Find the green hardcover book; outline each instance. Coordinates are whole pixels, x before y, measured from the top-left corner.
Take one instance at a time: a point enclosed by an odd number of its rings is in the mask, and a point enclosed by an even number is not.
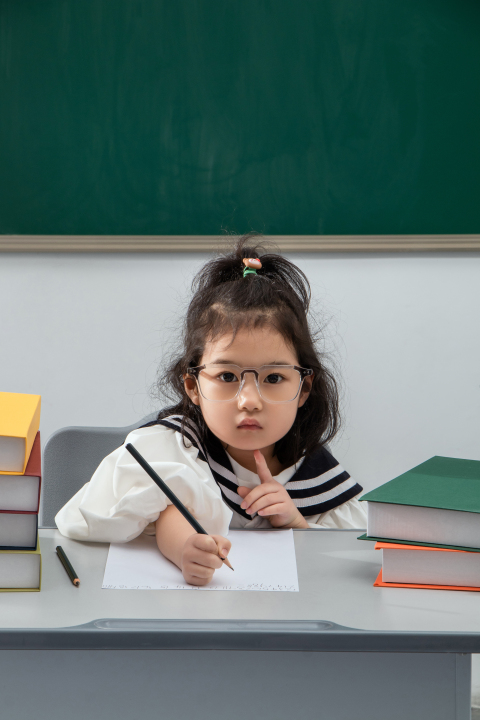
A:
[[[423,544],[437,546],[467,549],[480,549],[480,461],[436,456],[407,472],[364,495],[360,499],[368,502],[368,516],[367,535],[362,538]]]
[[[40,591],[41,587],[41,572],[42,568],[41,559],[40,544],[37,538],[37,547],[35,551],[21,550],[0,550],[0,592],[31,592]]]

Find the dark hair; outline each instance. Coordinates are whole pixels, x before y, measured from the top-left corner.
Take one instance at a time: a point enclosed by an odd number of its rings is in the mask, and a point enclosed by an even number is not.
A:
[[[300,366],[312,369],[314,374],[310,395],[298,412],[292,427],[287,434],[276,443],[274,452],[281,463],[287,467],[295,463],[304,455],[308,456],[333,438],[340,426],[338,387],[331,371],[323,364],[315,347],[315,339],[307,320],[311,295],[309,283],[303,272],[280,254],[268,253],[257,234],[250,233],[237,239],[231,252],[217,257],[206,263],[193,280],[192,287],[193,295],[183,325],[183,347],[170,363],[158,383],[159,390],[169,398],[173,389],[177,404],[160,411],[157,421],[172,414],[180,414],[196,423],[203,441],[211,434],[206,425],[200,408],[189,399],[183,386],[183,377],[188,368],[199,366],[207,340],[212,340],[227,332],[235,336],[240,329],[270,326],[277,330],[296,352]],[[242,258],[261,258],[262,268],[255,274],[247,274],[244,278]]]

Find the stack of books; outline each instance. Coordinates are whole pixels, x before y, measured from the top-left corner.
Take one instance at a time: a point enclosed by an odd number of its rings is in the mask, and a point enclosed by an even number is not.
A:
[[[368,502],[368,517],[367,532],[358,539],[376,541],[375,549],[381,549],[383,554],[382,568],[374,585],[385,587],[419,587],[437,589],[480,590],[480,461],[436,456],[359,498]]]
[[[38,536],[38,519],[41,485],[41,452],[39,426],[40,420],[41,397],[36,395],[0,392],[0,591],[39,591],[41,587],[41,557]]]

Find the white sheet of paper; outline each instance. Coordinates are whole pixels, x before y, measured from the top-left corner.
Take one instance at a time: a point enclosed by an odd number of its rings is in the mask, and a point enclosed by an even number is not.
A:
[[[294,543],[292,529],[275,531],[231,530],[228,536],[232,543],[232,547],[228,557],[235,571],[225,565],[216,571],[211,581],[207,586],[197,587],[186,583],[180,570],[163,556],[158,549],[155,537],[142,535],[128,543],[110,544],[102,589],[145,589],[206,590],[282,591],[293,592],[299,591]]]

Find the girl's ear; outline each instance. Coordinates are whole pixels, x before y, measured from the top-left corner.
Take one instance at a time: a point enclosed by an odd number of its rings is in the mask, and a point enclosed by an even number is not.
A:
[[[298,407],[302,407],[305,403],[308,398],[311,391],[314,375],[312,375],[305,377],[304,381],[303,381],[299,400]]]
[[[190,375],[186,374],[183,376],[183,380],[185,391],[192,402],[196,405],[200,405],[197,383],[195,378]]]

